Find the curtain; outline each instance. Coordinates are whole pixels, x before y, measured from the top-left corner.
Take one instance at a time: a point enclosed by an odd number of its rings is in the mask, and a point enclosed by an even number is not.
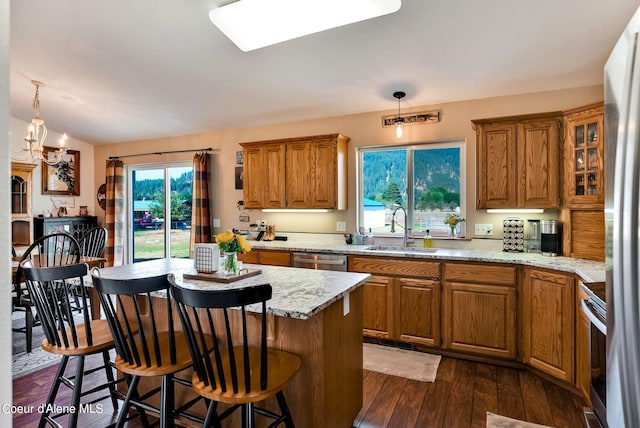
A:
[[[119,160],[108,160],[106,168],[106,203],[105,226],[108,231],[108,237],[105,252],[105,256],[108,260],[105,266],[116,266],[124,264],[126,227],[126,217],[125,204],[126,200],[125,189],[125,175],[123,162]]]
[[[208,243],[212,242],[212,238],[209,193],[208,178],[209,180],[209,160],[210,156],[206,153],[196,153],[193,160],[193,185],[192,208],[191,247],[191,254],[193,251],[193,244],[198,243]]]

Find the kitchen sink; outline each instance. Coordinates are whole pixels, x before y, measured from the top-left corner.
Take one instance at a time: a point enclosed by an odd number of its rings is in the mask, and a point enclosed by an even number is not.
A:
[[[396,246],[374,245],[373,246],[369,246],[363,249],[366,251],[392,252],[417,253],[432,253],[438,250],[434,248],[410,247]]]

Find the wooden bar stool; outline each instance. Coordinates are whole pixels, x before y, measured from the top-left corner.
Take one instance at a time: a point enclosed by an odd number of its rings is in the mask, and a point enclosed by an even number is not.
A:
[[[32,260],[26,260],[21,263],[22,273],[25,279],[30,297],[37,310],[46,338],[42,343],[42,350],[62,356],[55,378],[50,390],[45,409],[40,418],[39,427],[44,427],[46,423],[56,426],[61,426],[54,420],[68,413],[68,427],[76,427],[79,412],[81,412],[81,399],[91,394],[87,404],[92,404],[110,397],[114,408],[118,409],[116,385],[109,353],[115,346],[106,320],[91,320],[89,305],[83,305],[80,323],[74,318],[70,299],[70,290],[74,282],[88,274],[87,264],[76,264],[53,267],[33,267]],[[90,390],[82,391],[85,376],[104,369],[107,381]],[[71,406],[62,406],[55,402],[60,385],[72,388]],[[85,356],[102,353],[103,364],[99,367],[85,370]],[[76,357],[76,370],[74,377],[65,377],[65,371],[70,357]],[[107,388],[110,394],[97,398],[93,394]],[[89,299],[83,287],[78,296],[84,300]],[[62,413],[51,414],[51,409],[55,407],[65,409]]]
[[[178,307],[178,311],[194,364],[193,387],[198,394],[211,400],[203,427],[220,427],[220,421],[228,416],[238,408],[242,408],[242,427],[254,428],[254,412],[276,420],[269,427],[274,427],[284,422],[286,427],[293,428],[294,424],[282,390],[301,366],[301,358],[295,354],[267,347],[266,302],[272,295],[272,289],[269,284],[233,289],[198,290],[182,288],[175,284],[173,276],[169,274],[169,280],[172,284],[171,290]],[[257,304],[261,312],[260,329],[250,329],[247,324],[246,305]],[[280,414],[255,406],[255,404],[275,395],[280,409]],[[230,408],[218,415],[216,406],[218,402],[230,404]]]
[[[116,354],[115,367],[130,378],[127,393],[116,423],[116,427],[122,427],[132,406],[136,407],[145,427],[147,423],[145,411],[151,411],[159,414],[161,428],[174,426],[174,416],[180,415],[202,423],[202,419],[184,412],[203,398],[198,396],[176,409],[174,402],[174,382],[191,388],[191,382],[173,375],[193,365],[184,334],[176,329],[173,321],[172,300],[166,275],[129,279],[108,279],[100,277],[100,268],[94,268],[91,273],[94,286],[99,296],[101,305],[115,342]],[[143,394],[138,393],[139,380],[144,377],[161,377],[161,385]],[[159,408],[148,403],[148,398],[160,392],[160,404]]]

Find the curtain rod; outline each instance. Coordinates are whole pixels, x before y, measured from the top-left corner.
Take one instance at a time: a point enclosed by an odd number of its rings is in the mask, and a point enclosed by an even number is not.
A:
[[[111,156],[107,159],[112,160],[117,160],[123,158],[142,156],[153,155],[157,155],[170,154],[179,153],[196,152],[205,151],[209,152],[218,150],[210,147],[208,148],[199,149],[177,150],[173,151],[155,152],[135,154],[119,156]]]

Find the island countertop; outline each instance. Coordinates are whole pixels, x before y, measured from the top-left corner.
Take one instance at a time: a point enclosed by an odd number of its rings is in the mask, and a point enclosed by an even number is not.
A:
[[[101,276],[112,279],[124,279],[140,277],[174,274],[176,284],[185,288],[206,290],[215,289],[236,288],[268,283],[272,285],[273,293],[272,298],[267,303],[267,312],[277,316],[301,319],[307,319],[318,313],[336,301],[346,296],[369,279],[371,275],[359,273],[327,271],[275,266],[245,264],[244,266],[261,269],[261,274],[229,283],[223,283],[203,280],[183,279],[183,273],[196,274],[192,259],[167,258],[101,269]]]

